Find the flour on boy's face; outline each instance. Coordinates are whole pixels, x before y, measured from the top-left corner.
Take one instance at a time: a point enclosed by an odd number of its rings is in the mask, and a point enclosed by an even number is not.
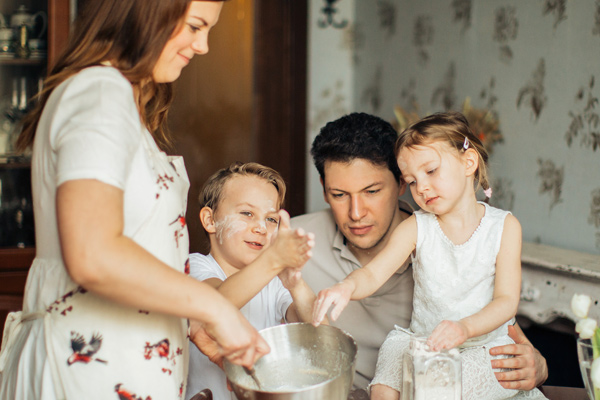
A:
[[[236,269],[241,269],[256,259],[261,252],[269,246],[273,234],[277,229],[279,220],[278,209],[278,194],[276,188],[270,183],[263,179],[256,176],[237,176],[232,178],[225,184],[221,201],[214,215],[215,225],[215,240],[211,245],[211,253],[217,253],[222,260]]]
[[[248,227],[248,223],[240,219],[237,215],[233,214],[231,215],[227,215],[221,220],[215,222],[216,236],[219,244],[223,246],[224,240],[230,240],[232,236],[247,229]]]

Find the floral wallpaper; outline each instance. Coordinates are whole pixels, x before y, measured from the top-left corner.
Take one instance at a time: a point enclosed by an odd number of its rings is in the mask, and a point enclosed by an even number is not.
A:
[[[514,212],[522,224],[524,240],[596,254],[600,253],[600,89],[596,82],[600,74],[600,0],[430,0],[417,2],[412,0],[342,0],[336,1],[310,0],[309,43],[309,144],[323,124],[350,111],[364,111],[395,121],[395,106],[422,116],[436,111],[462,110],[467,98],[473,107],[489,110],[499,122],[502,140],[494,142],[490,162],[494,193],[491,204]],[[314,211],[325,206],[311,159],[306,164],[309,174],[308,211]]]

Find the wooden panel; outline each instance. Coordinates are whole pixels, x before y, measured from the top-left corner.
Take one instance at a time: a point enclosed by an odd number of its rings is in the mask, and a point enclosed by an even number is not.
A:
[[[307,19],[308,12],[306,0],[263,0],[256,3],[255,31],[255,105],[256,115],[254,128],[258,135],[258,160],[276,169],[282,174],[288,185],[287,209],[293,216],[305,212],[305,169],[306,103]]]
[[[29,248],[22,249],[14,248],[7,248],[5,249],[0,249],[0,332],[3,332],[5,320],[8,312],[21,310],[22,306],[25,283],[28,271],[35,254],[35,248]]]
[[[48,0],[48,71],[56,59],[56,58],[64,48],[67,42],[70,23],[69,0]]]
[[[26,248],[22,249],[18,248],[5,248],[0,250],[0,273],[5,272],[17,270],[28,270],[35,256],[35,248]]]
[[[196,56],[184,70],[174,85],[174,101],[169,113],[169,128],[173,135],[176,147],[172,153],[183,156],[190,181],[190,185],[186,218],[190,235],[190,252],[206,252],[208,248],[207,241],[199,220],[199,211],[198,196],[204,183],[215,171],[236,161],[256,161],[256,136],[252,129],[253,109],[253,38],[254,11],[252,1],[229,1],[224,4],[218,23],[211,31],[209,38],[210,51],[206,55]]]
[[[12,272],[4,272],[0,273],[0,296],[5,295],[11,295],[22,296],[24,292],[24,289],[27,276],[27,271],[14,271]]]

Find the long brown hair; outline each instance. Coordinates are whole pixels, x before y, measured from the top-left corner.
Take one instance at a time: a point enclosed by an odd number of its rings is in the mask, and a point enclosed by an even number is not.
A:
[[[67,79],[85,68],[108,61],[124,75],[139,92],[137,100],[141,119],[161,148],[166,149],[171,143],[166,127],[168,108],[172,101],[172,83],[157,83],[152,79],[153,69],[167,42],[182,25],[183,19],[192,0],[93,0],[86,2],[85,8],[81,10],[73,32],[65,49],[52,68],[45,81],[44,88],[38,95],[38,100],[34,108],[24,119],[23,128],[17,142],[17,147],[21,152],[33,144],[37,127],[43,110],[49,97],[55,88]]]

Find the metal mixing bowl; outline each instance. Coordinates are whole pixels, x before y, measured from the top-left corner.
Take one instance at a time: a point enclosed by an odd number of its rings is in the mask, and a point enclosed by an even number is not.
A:
[[[241,367],[224,361],[224,370],[238,399],[245,400],[346,400],[352,385],[355,368],[357,345],[353,338],[345,332],[332,326],[322,325],[315,327],[307,323],[292,323],[264,329],[260,333],[270,346],[271,352],[258,360],[255,366],[255,375],[261,385],[260,390],[249,374]]]

